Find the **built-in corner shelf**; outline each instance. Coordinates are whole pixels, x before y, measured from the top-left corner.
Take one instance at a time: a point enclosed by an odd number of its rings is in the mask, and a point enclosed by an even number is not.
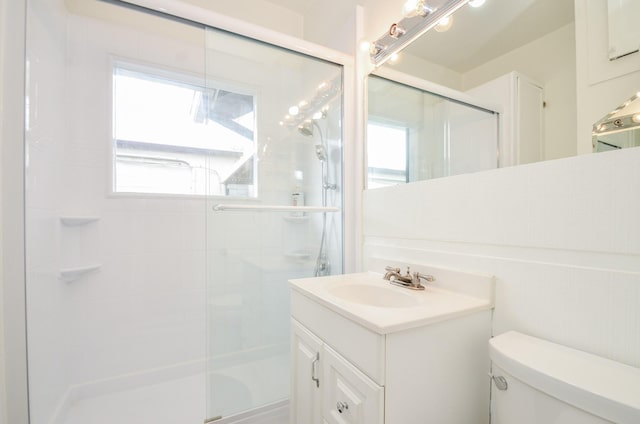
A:
[[[310,258],[311,254],[310,252],[306,251],[293,251],[289,252],[286,252],[284,255],[286,258],[298,260],[305,260]]]
[[[293,223],[304,223],[309,221],[310,217],[307,215],[298,216],[290,215],[284,215],[283,218],[285,221]]]
[[[66,282],[71,282],[76,280],[84,276],[101,268],[102,264],[96,264],[88,266],[72,268],[60,269],[60,279]]]
[[[100,217],[92,216],[61,216],[60,219],[61,223],[65,226],[71,227],[84,225],[100,220]]]

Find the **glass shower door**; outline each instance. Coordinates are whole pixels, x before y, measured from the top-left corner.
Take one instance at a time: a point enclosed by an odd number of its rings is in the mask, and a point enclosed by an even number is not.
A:
[[[342,129],[342,67],[218,30],[208,28],[206,38],[206,66],[207,88],[194,111],[215,130],[205,172],[207,176],[207,418],[211,421],[235,422],[234,418],[256,415],[286,419],[289,393],[289,279],[342,272]]]

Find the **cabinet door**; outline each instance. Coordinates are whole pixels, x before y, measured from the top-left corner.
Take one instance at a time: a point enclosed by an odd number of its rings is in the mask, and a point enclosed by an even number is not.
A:
[[[518,96],[518,164],[523,164],[537,162],[544,159],[544,152],[543,103],[544,101],[542,88],[520,75],[517,84]]]
[[[322,355],[323,365],[323,416],[328,424],[382,424],[384,420],[384,388],[378,385],[325,344]]]
[[[315,336],[295,320],[292,320],[292,332],[291,379],[290,420],[290,424],[322,424],[321,400],[321,385],[320,378],[322,371],[320,360],[320,355],[322,347],[322,341]]]

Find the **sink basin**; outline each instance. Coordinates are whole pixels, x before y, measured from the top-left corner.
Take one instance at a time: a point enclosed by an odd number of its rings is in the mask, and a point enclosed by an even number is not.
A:
[[[395,308],[410,307],[416,306],[420,303],[418,298],[414,297],[409,293],[402,293],[392,287],[379,286],[375,286],[368,284],[346,284],[342,285],[338,285],[328,288],[328,292],[334,296],[343,300],[364,305],[379,307]]]
[[[315,316],[327,316],[320,312],[330,310],[378,334],[385,334],[416,327],[491,308],[493,303],[493,277],[476,274],[464,273],[441,268],[423,266],[419,272],[437,275],[438,281],[428,284],[426,290],[412,290],[395,286],[384,280],[381,273],[368,272],[317,277],[290,280],[292,301],[293,314],[311,314]],[[442,289],[443,284],[452,290]]]

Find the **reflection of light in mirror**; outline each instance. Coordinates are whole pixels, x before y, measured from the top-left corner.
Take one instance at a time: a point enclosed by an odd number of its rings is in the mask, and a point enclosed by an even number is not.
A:
[[[291,116],[295,116],[298,115],[299,111],[299,108],[296,106],[291,106],[288,110],[288,111]]]
[[[451,15],[440,20],[436,26],[433,28],[438,32],[444,32],[448,31],[451,27],[453,22],[453,18]]]
[[[637,123],[640,123],[640,113],[636,113],[638,114],[633,115],[632,120]]]
[[[397,63],[399,59],[399,54],[395,53],[390,56],[389,61],[392,64]]]

